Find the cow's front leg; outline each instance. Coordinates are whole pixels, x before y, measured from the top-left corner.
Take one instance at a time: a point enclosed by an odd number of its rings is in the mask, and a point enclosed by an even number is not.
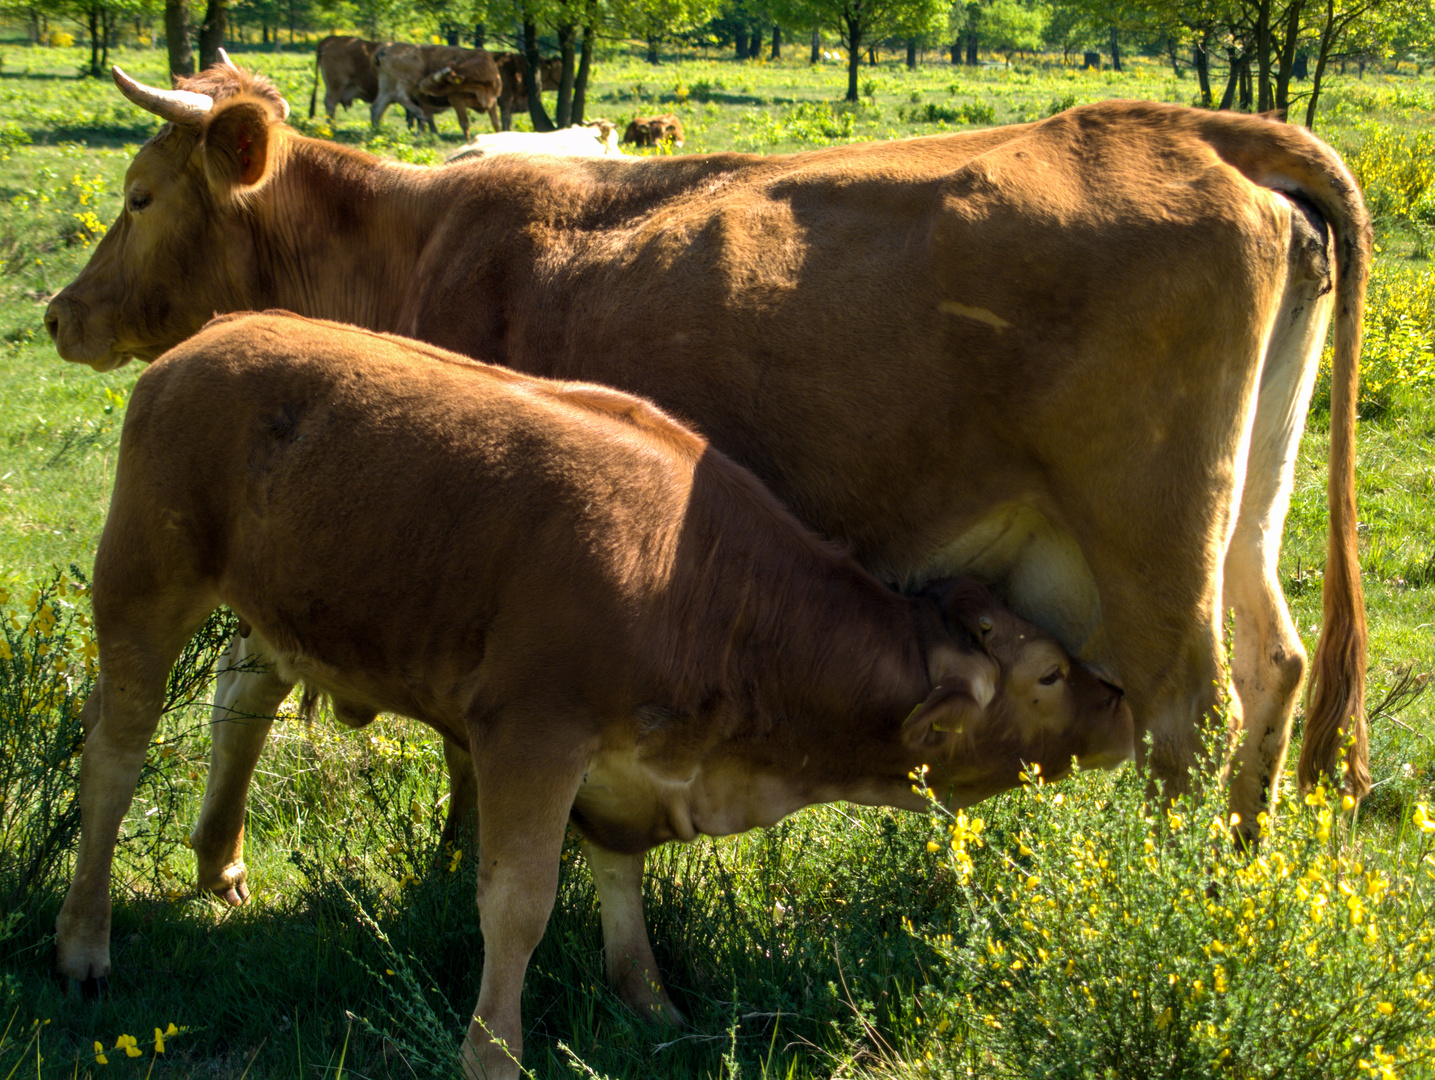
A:
[[[503,123],[499,107],[496,101],[489,106],[487,111],[495,132],[507,129]]]
[[[657,1021],[680,1025],[685,1023],[684,1017],[671,1001],[662,983],[646,929],[642,904],[642,878],[644,854],[620,855],[585,840],[583,849],[591,871],[600,907],[606,971],[611,986],[623,1001],[641,1015]]]
[[[217,683],[211,718],[211,760],[201,812],[190,838],[196,855],[199,889],[214,893],[234,906],[249,898],[243,854],[244,825],[248,788],[276,712],[295,685],[278,676],[269,650],[255,633],[245,637],[236,636],[226,653]]]
[[[554,736],[539,723],[512,725],[513,730],[485,738],[474,754],[479,796],[479,851],[477,899],[484,945],[484,961],[480,993],[462,1051],[462,1063],[467,1076],[487,1080],[517,1080],[522,1051],[521,998],[523,980],[530,957],[544,933],[556,894],[561,852],[569,814],[589,757],[590,747],[553,748]]]
[[[470,125],[466,108],[461,102],[453,99],[452,103],[461,129],[463,138],[466,143],[470,140]]]

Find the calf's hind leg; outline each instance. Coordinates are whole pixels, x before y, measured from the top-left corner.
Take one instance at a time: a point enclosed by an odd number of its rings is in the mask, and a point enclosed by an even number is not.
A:
[[[109,972],[110,888],[112,861],[120,826],[132,800],[138,778],[162,711],[169,672],[185,644],[215,605],[202,607],[173,592],[115,603],[100,586],[104,578],[96,573],[95,619],[99,642],[100,679],[85,706],[86,737],[79,776],[81,832],[72,879],[56,923],[56,968],[61,975],[77,980],[85,987],[99,989]]]
[[[478,905],[485,949],[480,993],[460,1056],[465,1073],[476,1080],[517,1080],[522,1051],[521,992],[528,962],[545,931],[556,894],[562,845],[573,801],[582,780],[591,748],[585,745],[540,752],[553,728],[536,717],[506,717],[496,731],[485,731],[474,756],[478,786]]]
[[[583,850],[591,871],[599,903],[603,934],[606,973],[611,986],[621,999],[642,1016],[677,1025],[685,1025],[685,1019],[670,999],[660,977],[645,925],[642,903],[642,877],[644,854],[620,855],[585,840]]]
[[[225,655],[217,684],[211,718],[211,761],[201,813],[190,838],[196,855],[199,888],[216,894],[230,904],[238,906],[249,897],[243,858],[244,825],[249,785],[276,712],[295,684],[279,676],[271,651],[257,634],[251,633],[246,637],[236,635]]]

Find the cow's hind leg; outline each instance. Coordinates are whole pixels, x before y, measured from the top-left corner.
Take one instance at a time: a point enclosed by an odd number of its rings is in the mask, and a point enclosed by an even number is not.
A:
[[[169,672],[184,645],[216,605],[198,603],[194,594],[175,590],[102,604],[101,577],[97,573],[95,594],[100,676],[85,709],[86,736],[79,777],[81,832],[72,880],[56,923],[56,967],[60,974],[79,981],[83,987],[98,989],[109,972],[110,891],[111,869],[118,832],[130,803],[163,707]]]
[[[471,820],[477,808],[477,789],[472,758],[467,749],[445,735],[444,740],[444,755],[449,777],[450,790],[446,818],[440,839],[444,844],[457,842],[464,824]]]
[[[586,841],[582,847],[590,867],[600,907],[606,971],[610,984],[621,999],[642,1016],[681,1026],[685,1021],[670,999],[662,983],[645,925],[642,903],[642,874],[645,856],[617,854]]]
[[[277,710],[295,685],[279,676],[271,654],[257,633],[244,637],[236,635],[227,652],[217,684],[211,719],[211,761],[201,813],[190,838],[196,855],[199,889],[212,892],[234,906],[249,898],[243,854],[244,824],[250,781]]]
[[[489,1080],[517,1080],[522,1049],[521,992],[529,958],[544,934],[556,894],[562,846],[571,809],[591,752],[589,745],[554,745],[553,729],[539,716],[518,717],[509,713],[484,728],[481,745],[473,746],[479,797],[478,903],[484,946],[484,961],[480,993],[463,1046],[462,1063],[467,1076]]]
[[[1293,284],[1276,322],[1277,332],[1268,347],[1253,424],[1248,465],[1236,525],[1225,561],[1224,607],[1234,612],[1233,679],[1243,712],[1245,735],[1236,755],[1231,794],[1232,810],[1241,816],[1241,829],[1248,837],[1257,834],[1257,815],[1269,807],[1272,789],[1281,775],[1288,745],[1294,704],[1306,665],[1306,654],[1286,606],[1278,577],[1281,538],[1291,494],[1299,444],[1328,318],[1330,296],[1318,297],[1318,281],[1302,280]]]

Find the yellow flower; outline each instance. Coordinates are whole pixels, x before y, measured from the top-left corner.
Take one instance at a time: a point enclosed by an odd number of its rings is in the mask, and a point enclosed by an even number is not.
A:
[[[934,853],[940,850],[940,845],[933,841],[929,840],[926,845],[926,850],[930,853]]]
[[[1346,794],[1342,796],[1342,808],[1346,813],[1353,811],[1356,805],[1355,800],[1351,795]]]
[[[1317,785],[1313,790],[1305,795],[1304,800],[1306,805],[1314,807],[1324,807],[1327,805],[1326,792],[1324,785]]]
[[[108,1065],[108,1060],[104,1053],[102,1042],[96,1041],[93,1043],[96,1061],[100,1065]]]
[[[1413,823],[1423,832],[1428,833],[1435,832],[1435,820],[1430,819],[1428,808],[1423,804],[1417,803],[1412,819]]]
[[[128,1057],[139,1057],[142,1053],[138,1047],[136,1038],[127,1034],[121,1034],[118,1038],[114,1048],[118,1050],[122,1049]]]
[[[1389,1017],[1393,1014],[1394,1008],[1392,1003],[1383,1001],[1376,1004],[1376,1010],[1383,1016]]]

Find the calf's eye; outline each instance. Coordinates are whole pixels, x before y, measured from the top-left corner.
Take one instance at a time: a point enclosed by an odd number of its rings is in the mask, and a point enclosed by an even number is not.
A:
[[[1048,686],[1052,685],[1061,678],[1061,672],[1059,667],[1054,667],[1038,680],[1039,684],[1044,686]]]
[[[128,199],[128,207],[131,212],[139,212],[146,208],[150,203],[152,198],[148,193],[136,191],[131,193]]]

